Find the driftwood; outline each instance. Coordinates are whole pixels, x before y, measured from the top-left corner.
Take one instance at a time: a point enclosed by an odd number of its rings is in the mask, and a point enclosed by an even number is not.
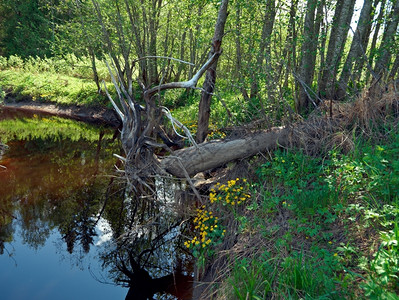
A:
[[[283,146],[287,146],[289,141],[289,128],[285,127],[276,127],[269,130],[253,134],[244,138],[224,141],[215,141],[199,144],[198,147],[191,147],[175,151],[173,154],[162,159],[161,165],[166,171],[174,176],[182,178],[186,177],[185,170],[189,176],[193,176],[197,173],[221,166],[231,161],[255,155],[258,153],[274,149],[279,145]]]

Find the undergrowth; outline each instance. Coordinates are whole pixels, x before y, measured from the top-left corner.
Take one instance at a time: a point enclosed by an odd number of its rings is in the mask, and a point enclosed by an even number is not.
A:
[[[240,179],[243,188],[236,187],[234,197],[245,199],[240,208],[231,209],[231,203],[226,207],[227,184],[220,190],[220,183],[211,190],[209,202],[203,209],[212,210],[219,214],[218,225],[226,230],[226,236],[237,236],[237,241],[234,247],[223,254],[229,262],[228,267],[220,271],[225,273],[224,280],[216,285],[215,299],[347,299],[356,298],[381,299],[398,299],[399,295],[399,196],[399,135],[395,129],[385,141],[375,145],[370,141],[359,139],[356,143],[356,150],[346,154],[334,149],[323,158],[311,157],[298,150],[281,150],[274,152],[272,157],[257,167],[255,180],[244,184],[244,179]],[[208,252],[196,253],[204,264],[204,259],[213,260],[220,241],[225,235],[218,234],[216,242],[211,241],[205,246]],[[230,226],[232,217],[238,226]],[[252,195],[249,200],[246,195]]]

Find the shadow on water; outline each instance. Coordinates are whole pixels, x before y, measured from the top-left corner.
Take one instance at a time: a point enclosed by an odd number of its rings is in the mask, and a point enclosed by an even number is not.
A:
[[[176,205],[172,191],[165,192],[164,179],[156,179],[158,186],[158,199],[149,198],[138,192],[140,189],[129,188],[121,177],[114,176],[115,164],[119,163],[111,154],[120,152],[120,146],[114,130],[95,127],[86,124],[60,118],[33,114],[26,116],[14,111],[5,111],[0,109],[0,143],[6,143],[9,148],[0,160],[0,164],[6,168],[0,168],[0,255],[11,255],[13,242],[20,238],[25,246],[39,251],[54,232],[58,233],[65,252],[71,254],[78,252],[85,254],[89,253],[93,247],[99,249],[98,262],[103,267],[102,274],[93,274],[100,281],[124,286],[129,288],[126,299],[191,299],[192,291],[193,269],[191,256],[180,246],[185,223],[182,215]]]

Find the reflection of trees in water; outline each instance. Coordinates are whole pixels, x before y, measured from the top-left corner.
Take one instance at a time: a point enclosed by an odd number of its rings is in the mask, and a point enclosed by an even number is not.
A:
[[[96,225],[101,218],[108,224],[112,237],[102,252],[101,259],[103,264],[109,271],[109,277],[119,284],[130,286],[127,299],[146,299],[159,292],[165,292],[176,295],[175,282],[191,282],[190,260],[185,250],[180,248],[180,241],[183,219],[177,212],[174,197],[175,183],[165,184],[158,179],[145,186],[136,186],[132,189],[126,189],[126,181],[97,175],[109,173],[114,162],[109,159],[117,148],[103,145],[112,142],[100,131],[97,142],[78,141],[74,142],[62,140],[34,139],[26,141],[9,142],[16,147],[10,156],[8,172],[0,178],[8,186],[0,185],[0,255],[4,250],[4,243],[13,241],[15,216],[21,228],[21,236],[24,243],[36,249],[44,244],[53,229],[61,234],[65,249],[71,254],[79,251],[78,244],[85,254],[90,250],[96,235]],[[180,299],[190,298],[181,296]]]
[[[8,167],[0,175],[0,239],[0,252],[4,252],[4,243],[12,242],[15,228],[12,222],[17,222],[21,229],[22,242],[35,249],[43,246],[52,229],[59,227],[61,234],[65,223],[70,224],[65,228],[72,228],[68,232],[68,250],[72,250],[71,241],[78,239],[84,251],[88,252],[95,233],[92,215],[98,213],[98,207],[103,200],[108,179],[96,177],[96,174],[109,172],[114,162],[111,153],[118,149],[118,145],[112,144],[111,136],[108,132],[106,140],[104,131],[98,131],[98,140],[93,142],[64,140],[58,135],[52,137],[47,132],[47,138],[32,138],[22,141],[9,141],[10,148],[2,162]],[[75,227],[78,234],[73,239],[69,238],[74,235]],[[84,156],[84,163],[76,157]],[[26,136],[30,136],[29,132],[25,132]]]
[[[105,267],[109,268],[111,278],[117,283],[129,287],[126,299],[151,299],[157,293],[168,293],[172,295],[177,295],[184,292],[189,295],[179,295],[179,299],[190,299],[191,288],[186,285],[192,285],[190,258],[180,244],[181,232],[184,226],[183,217],[177,213],[177,210],[166,209],[166,205],[170,206],[172,191],[168,191],[169,198],[156,198],[144,195],[145,187],[136,187],[135,191],[125,192],[124,202],[117,199],[109,202],[111,209],[105,209],[103,217],[107,219],[113,229],[114,237],[114,242],[102,253],[101,258]],[[176,284],[187,286],[177,288]],[[158,186],[156,195],[160,195]],[[109,218],[111,215],[117,218]]]

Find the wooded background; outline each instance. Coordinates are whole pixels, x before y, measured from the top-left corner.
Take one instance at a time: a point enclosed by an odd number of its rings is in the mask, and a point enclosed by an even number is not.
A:
[[[204,64],[218,39],[223,52],[218,61],[216,88],[228,90],[256,108],[253,117],[273,116],[278,118],[282,113],[283,108],[289,105],[299,113],[307,113],[324,99],[342,100],[357,94],[371,82],[394,79],[398,76],[399,62],[398,25],[399,17],[399,1],[391,0],[336,0],[281,1],[277,0],[225,0],[221,2],[198,0],[183,1],[147,0],[94,0],[90,1],[74,0],[30,0],[26,1],[0,0],[0,56],[18,55],[22,57],[37,56],[42,57],[74,55],[91,59],[93,78],[99,86],[99,77],[96,71],[96,59],[104,59],[110,54],[127,87],[133,88],[137,76],[146,88],[161,83],[181,81],[191,77]],[[223,5],[225,10],[225,25],[217,29],[218,16]],[[171,57],[191,63],[187,64],[163,58],[159,56]]]

